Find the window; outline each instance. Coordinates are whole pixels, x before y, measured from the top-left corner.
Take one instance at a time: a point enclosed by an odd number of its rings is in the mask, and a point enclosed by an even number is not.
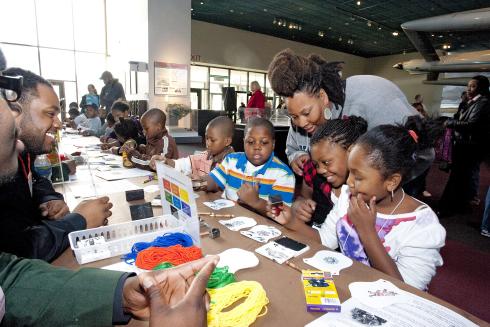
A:
[[[229,87],[229,77],[228,73],[229,73],[228,69],[214,68],[210,68],[210,94],[211,98],[210,101],[212,110],[223,110],[222,95],[222,87]]]
[[[75,13],[73,17],[75,48],[77,50],[104,53],[105,51],[105,28],[104,5],[104,0],[73,0],[73,12]]]
[[[2,0],[0,5],[2,9],[2,15],[0,21],[0,42],[18,43],[19,44],[33,45],[37,46],[36,17],[35,5],[34,0]]]
[[[39,75],[39,73],[38,47],[16,45],[4,44],[0,44],[0,46],[6,58],[8,67],[18,67],[29,70]]]
[[[230,73],[230,85],[231,87],[235,87],[235,91],[238,92],[247,92],[248,82],[247,77],[247,73],[248,72],[244,71],[231,70]]]
[[[39,46],[49,47],[74,50],[73,23],[72,1],[62,0],[36,0],[36,7],[39,41]]]
[[[75,81],[75,57],[73,51],[64,50],[60,50],[40,48],[41,68],[41,72],[43,77],[47,79],[62,80]]]

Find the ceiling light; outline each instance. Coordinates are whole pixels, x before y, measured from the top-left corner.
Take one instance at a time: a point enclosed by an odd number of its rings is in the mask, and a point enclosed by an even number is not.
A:
[[[232,13],[235,11],[232,9],[229,10],[231,14]]]
[[[400,34],[396,31],[395,31],[393,32],[392,33],[393,36],[397,36]]]
[[[461,44],[461,48],[465,48],[465,44]]]
[[[193,11],[193,8],[191,8],[191,11]]]
[[[265,12],[269,11],[265,8],[262,10]]]
[[[360,6],[361,5],[361,1],[357,1],[357,5]]]
[[[443,47],[443,49],[450,49],[451,47],[451,45],[449,44],[444,44]]]
[[[378,26],[378,30],[381,30],[383,28],[379,27]]]
[[[205,4],[203,3],[205,2],[200,2],[201,5]]]
[[[324,32],[322,31],[318,31],[318,36],[320,37],[324,37]]]
[[[277,24],[277,19],[275,18],[274,17],[273,24]]]
[[[342,37],[339,37],[338,40],[340,43],[342,41]]]
[[[372,25],[371,21],[368,21],[367,24],[368,27],[371,27]]]

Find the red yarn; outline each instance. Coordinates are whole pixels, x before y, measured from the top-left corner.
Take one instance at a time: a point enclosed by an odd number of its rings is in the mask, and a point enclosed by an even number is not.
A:
[[[135,265],[142,269],[151,270],[160,263],[168,262],[175,266],[192,261],[196,260],[202,257],[202,253],[200,248],[196,246],[184,247],[181,245],[174,245],[176,246],[164,247],[151,247],[139,252],[136,258]]]

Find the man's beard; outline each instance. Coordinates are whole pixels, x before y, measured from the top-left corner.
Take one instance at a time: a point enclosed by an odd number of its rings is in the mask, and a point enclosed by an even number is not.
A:
[[[5,184],[13,182],[15,178],[17,170],[13,170],[13,171],[6,172],[2,172],[2,175],[0,175],[0,186],[4,185]],[[5,175],[3,174],[6,173]]]
[[[49,152],[44,149],[44,145],[45,133],[42,133],[39,129],[35,127],[30,118],[31,117],[26,117],[20,121],[20,132],[19,139],[24,143],[26,152],[37,155],[44,154]],[[39,135],[43,135],[40,138]]]

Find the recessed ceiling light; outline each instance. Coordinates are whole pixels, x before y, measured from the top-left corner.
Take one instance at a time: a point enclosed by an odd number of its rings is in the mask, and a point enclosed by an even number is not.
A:
[[[193,11],[193,8],[191,8],[191,11]]]
[[[396,31],[395,31],[393,32],[392,33],[393,36],[397,36],[400,34]]]
[[[443,35],[438,35],[439,38],[443,38]]]
[[[368,21],[367,24],[368,27],[371,27],[372,25],[371,21]]]
[[[461,44],[461,48],[465,48],[465,44]]]
[[[346,22],[345,25],[348,26],[349,24],[349,22]]]
[[[360,6],[361,5],[361,1],[357,1],[357,5]]]
[[[338,40],[340,43],[342,41],[342,37],[339,37]]]
[[[381,30],[383,28],[379,27],[378,26],[378,30]]]
[[[201,5],[205,4],[203,3],[205,2],[200,2]]]
[[[444,44],[443,47],[443,49],[450,49],[451,47],[451,45],[449,44]]]
[[[264,7],[263,11],[266,12],[269,10],[265,8]]]
[[[229,10],[231,14],[232,13],[235,11],[232,9]]]

